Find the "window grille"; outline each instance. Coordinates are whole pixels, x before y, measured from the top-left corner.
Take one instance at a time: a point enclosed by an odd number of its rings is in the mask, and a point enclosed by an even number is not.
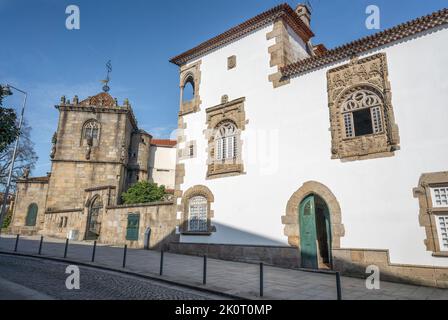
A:
[[[448,187],[440,187],[436,188],[431,188],[432,197],[433,207],[448,207]]]
[[[448,251],[448,215],[444,215],[446,216],[436,216],[438,230],[440,245],[440,250],[443,251]]]
[[[237,142],[237,129],[235,125],[231,122],[227,122],[220,126],[215,136],[216,160],[223,160],[232,159],[236,158],[238,149]]]
[[[188,227],[189,231],[202,232],[207,231],[207,199],[202,196],[194,196],[189,201],[189,216]]]

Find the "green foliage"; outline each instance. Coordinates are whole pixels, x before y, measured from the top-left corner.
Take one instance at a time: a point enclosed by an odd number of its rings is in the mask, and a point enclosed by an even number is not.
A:
[[[0,106],[0,152],[6,149],[8,145],[12,143],[16,138],[19,132],[16,122],[16,115],[13,109],[5,108]]]
[[[8,228],[10,224],[12,217],[12,207],[6,214],[4,220],[3,219],[3,224],[2,228]]]
[[[135,184],[128,189],[128,191],[122,194],[122,198],[125,204],[133,204],[153,202],[161,200],[165,194],[165,186],[159,186],[155,183],[153,183],[146,181],[142,181]]]

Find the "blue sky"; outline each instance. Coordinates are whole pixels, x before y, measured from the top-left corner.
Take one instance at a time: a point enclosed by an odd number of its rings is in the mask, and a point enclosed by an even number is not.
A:
[[[49,159],[51,137],[57,126],[58,113],[54,106],[64,94],[71,100],[76,93],[82,99],[101,91],[100,80],[105,77],[105,63],[111,58],[113,67],[110,93],[121,102],[128,97],[141,127],[157,137],[167,138],[176,127],[179,97],[177,67],[167,62],[170,58],[282,2],[287,2],[294,8],[299,1],[253,0],[168,0],[93,0],[0,0],[0,28],[1,32],[0,57],[0,83],[10,83],[29,92],[29,98],[26,116],[33,129],[32,136],[39,159],[33,175],[43,175],[52,168]],[[381,11],[381,30],[432,12],[447,6],[448,0],[310,0],[313,9],[312,28],[316,36],[312,43],[323,43],[330,48],[376,32],[365,28],[365,10],[368,5],[377,5]],[[81,30],[66,30],[65,25],[65,8],[71,4],[79,5],[81,15]],[[5,105],[18,108],[22,98],[17,94],[5,100]]]

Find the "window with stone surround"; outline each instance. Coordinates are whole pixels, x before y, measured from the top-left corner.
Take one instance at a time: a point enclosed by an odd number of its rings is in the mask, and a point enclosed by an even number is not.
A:
[[[238,145],[238,131],[234,123],[230,121],[226,121],[218,127],[215,137],[215,155],[216,161],[221,161],[232,160],[236,158],[239,149],[237,143]]]
[[[180,232],[185,235],[209,235],[216,230],[215,229],[210,220],[213,218],[214,214],[211,206],[214,200],[214,197],[210,190],[205,186],[201,185],[196,185],[185,191],[182,196],[181,205],[178,207],[182,217],[179,227]]]
[[[207,199],[203,196],[195,196],[189,199],[189,207],[188,230],[190,232],[207,232]]]
[[[354,57],[349,63],[327,71],[329,108],[332,140],[331,152],[333,159],[340,159],[344,161],[350,161],[393,156],[395,151],[399,149],[399,140],[398,127],[395,123],[391,99],[391,92],[388,74],[386,56],[383,52],[361,59]]]
[[[207,179],[211,179],[237,175],[244,173],[244,168],[242,158],[242,144],[241,133],[245,128],[246,122],[244,108],[244,104],[245,98],[236,99],[232,101],[228,101],[228,97],[224,95],[221,100],[221,104],[210,108],[206,109],[207,117],[208,130],[206,130],[206,137],[208,141],[208,148]]]
[[[81,145],[88,144],[89,139],[91,139],[92,143],[92,145],[97,146],[99,141],[100,135],[100,125],[98,121],[94,119],[90,119],[84,123],[82,131]]]
[[[448,257],[448,172],[443,172],[426,173],[421,176],[418,187],[414,189],[414,197],[418,198],[420,207],[419,216],[420,225],[425,228],[426,234],[425,244],[428,251],[432,251],[434,256],[439,256]]]
[[[345,137],[349,138],[372,134],[381,134],[383,131],[383,119],[381,110],[383,109],[381,99],[374,92],[367,90],[361,90],[356,91],[347,97],[342,106],[342,112],[344,120],[345,132]]]
[[[199,107],[201,103],[199,94],[199,90],[201,78],[201,73],[200,69],[201,61],[199,61],[192,64],[186,65],[181,67],[180,74],[180,110],[179,115],[187,114],[199,111]]]

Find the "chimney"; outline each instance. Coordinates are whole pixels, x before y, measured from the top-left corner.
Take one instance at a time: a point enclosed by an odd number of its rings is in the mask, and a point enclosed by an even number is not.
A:
[[[311,11],[308,5],[306,4],[300,4],[296,7],[295,11],[296,13],[303,22],[310,28],[311,16]]]

